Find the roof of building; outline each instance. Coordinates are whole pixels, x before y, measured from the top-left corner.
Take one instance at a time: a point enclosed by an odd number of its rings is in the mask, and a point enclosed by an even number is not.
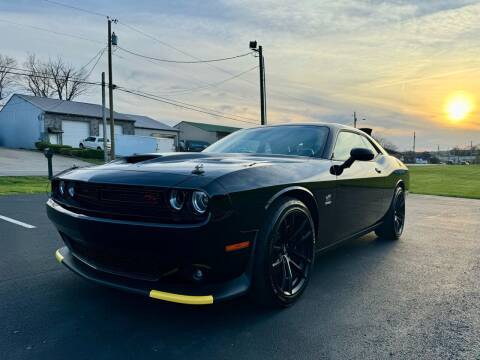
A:
[[[211,124],[204,123],[200,123],[185,121],[183,121],[178,124],[174,126],[177,127],[181,124],[184,123],[201,129],[208,132],[222,132],[229,133],[234,132],[238,130],[240,130],[240,128],[226,126]]]
[[[175,128],[154,119],[146,116],[138,115],[127,115],[129,118],[135,120],[135,127],[137,128],[141,128],[159,130],[178,132],[179,130]]]
[[[44,111],[49,113],[73,115],[98,118],[102,118],[102,105],[81,102],[55,99],[21,94],[15,94],[12,96],[17,96],[25,100]],[[146,116],[114,112],[114,119],[117,120],[134,121],[136,127],[159,130],[178,131],[178,130],[172,127]],[[108,115],[108,107],[106,110]]]

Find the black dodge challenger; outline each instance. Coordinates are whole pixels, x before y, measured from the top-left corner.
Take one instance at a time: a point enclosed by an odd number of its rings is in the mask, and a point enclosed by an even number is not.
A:
[[[389,155],[376,141],[363,131],[338,124],[313,123],[266,126],[237,131],[199,153],[148,154],[127,157],[101,166],[68,170],[53,178],[51,197],[46,204],[48,215],[57,228],[66,246],[56,251],[56,258],[72,271],[85,278],[101,284],[162,300],[190,304],[210,304],[249,293],[253,299],[271,306],[288,306],[299,298],[307,286],[316,254],[339,243],[375,231],[381,238],[398,239],[403,231],[405,216],[405,198],[409,185],[408,169],[401,161]]]

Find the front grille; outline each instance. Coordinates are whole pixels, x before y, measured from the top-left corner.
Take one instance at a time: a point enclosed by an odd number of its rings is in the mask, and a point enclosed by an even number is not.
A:
[[[205,216],[199,216],[194,213],[186,206],[179,212],[172,210],[168,202],[169,190],[164,188],[153,188],[141,186],[133,186],[110,184],[101,184],[86,182],[74,181],[76,182],[66,182],[67,186],[74,183],[75,193],[74,197],[67,196],[61,196],[56,190],[53,193],[54,198],[69,210],[86,215],[113,219],[152,222],[171,223],[199,223],[205,220]]]
[[[94,249],[90,247],[84,246],[77,242],[71,241],[66,241],[75,257],[85,263],[99,270],[117,275],[141,280],[154,281],[158,280],[161,271],[154,261],[129,254],[125,254],[115,253],[111,250],[107,252],[105,249]]]

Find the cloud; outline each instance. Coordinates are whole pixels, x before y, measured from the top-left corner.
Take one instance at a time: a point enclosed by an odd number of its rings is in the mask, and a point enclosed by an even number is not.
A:
[[[462,143],[478,135],[480,124],[475,116],[456,128],[444,120],[443,101],[451,91],[464,90],[476,95],[480,93],[476,78],[479,66],[477,50],[480,44],[480,4],[476,1],[420,1],[408,0],[384,1],[339,0],[335,1],[239,0],[205,1],[155,1],[151,0],[103,2],[85,0],[80,6],[119,17],[120,23],[114,26],[121,46],[150,56],[173,59],[191,59],[185,52],[204,59],[234,55],[247,51],[249,40],[257,39],[264,47],[266,60],[268,119],[272,122],[319,121],[351,122],[353,110],[402,149],[410,147],[410,134],[414,129],[445,147]],[[258,73],[253,72],[225,83],[179,94],[177,89],[190,89],[221,81],[254,66],[258,59],[251,56],[229,62],[206,65],[160,64],[117,51],[114,57],[114,82],[119,85],[177,99],[189,103],[254,119],[259,118]],[[99,44],[51,34],[0,22],[0,32],[10,35],[2,37],[2,52],[22,59],[30,51],[41,57],[61,56],[78,66],[85,64],[100,48],[106,37],[106,23],[104,19],[45,3],[21,0],[0,4],[0,18],[69,33],[99,41]],[[238,126],[243,124],[181,109],[166,104],[117,92],[114,105],[120,111],[144,114],[166,121],[184,120],[214,122]],[[171,46],[141,35],[124,26],[122,22],[136,27]],[[92,74],[92,79],[98,79],[107,66],[105,57]],[[82,100],[100,102],[99,92],[91,91]]]

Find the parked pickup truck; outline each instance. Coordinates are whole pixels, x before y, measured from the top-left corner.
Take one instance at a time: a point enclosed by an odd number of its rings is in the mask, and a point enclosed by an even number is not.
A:
[[[101,150],[105,149],[104,148],[104,137],[90,136],[83,140],[79,143],[79,147],[83,149],[86,148]],[[107,139],[107,149],[111,148],[110,147],[110,141],[111,140]]]

